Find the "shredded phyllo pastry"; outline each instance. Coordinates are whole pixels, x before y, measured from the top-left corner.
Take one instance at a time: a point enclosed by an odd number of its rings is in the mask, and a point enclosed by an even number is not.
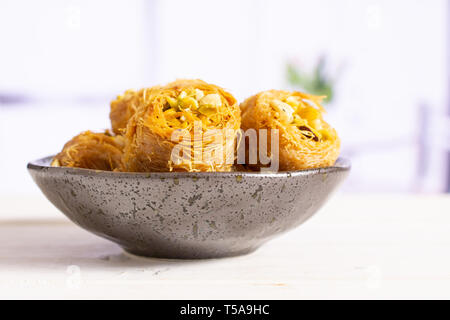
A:
[[[104,133],[94,133],[90,131],[86,131],[71,139],[70,141],[65,144],[63,150],[58,154],[54,158],[51,165],[56,166],[74,167],[100,170],[111,171],[122,171],[122,159],[125,140],[123,136],[113,136],[107,131]]]
[[[125,171],[143,172],[152,171],[231,171],[235,152],[235,138],[240,126],[240,109],[234,97],[220,87],[198,80],[179,80],[154,90],[150,90],[146,95],[142,95],[134,116],[130,118],[126,130],[126,146],[124,156]],[[181,147],[180,156],[174,155],[173,151],[177,145]],[[176,132],[180,139],[173,139]],[[217,136],[222,137],[221,141],[216,140]],[[195,132],[201,132],[198,136]],[[231,156],[231,162],[227,161]]]
[[[315,96],[299,92],[292,92],[277,90],[269,90],[257,94],[244,101],[241,105],[241,126],[243,130],[256,129],[257,134],[260,129],[279,129],[279,169],[283,171],[315,168],[333,165],[339,155],[340,141],[336,131],[327,123],[323,119],[324,110],[320,103],[324,97]],[[259,163],[254,167],[262,167]]]
[[[232,95],[218,86],[199,80],[178,80],[163,86],[156,86],[139,90],[128,90],[111,102],[110,116],[112,132],[96,133],[89,131],[83,132],[66,143],[62,151],[53,158],[52,166],[62,166],[111,171],[136,172],[155,172],[178,171],[198,172],[203,171],[243,171],[256,170],[269,167],[266,160],[278,163],[278,169],[282,171],[309,169],[329,166],[334,164],[339,154],[340,141],[336,132],[323,118],[324,110],[321,104],[323,98],[299,92],[292,92],[277,90],[264,91],[249,98],[239,105]],[[243,149],[247,158],[250,152],[246,138],[246,131],[252,131],[254,137],[267,138],[266,151],[259,140],[256,145],[257,151],[269,153],[263,156],[258,152],[256,163],[240,162],[239,156]],[[278,143],[273,143],[270,139],[279,139]],[[277,149],[278,153],[276,159],[273,154]],[[241,128],[242,134],[238,134]]]

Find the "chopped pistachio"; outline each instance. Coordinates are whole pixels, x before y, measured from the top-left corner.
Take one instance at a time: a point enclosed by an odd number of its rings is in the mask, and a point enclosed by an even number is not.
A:
[[[293,121],[293,115],[294,111],[290,105],[279,100],[273,100],[272,102],[272,106],[278,111],[282,114],[284,114],[286,117],[287,122],[289,123]]]
[[[216,111],[217,110],[216,107],[209,105],[202,105],[198,110],[201,114],[209,116],[213,115]]]
[[[327,140],[331,138],[330,132],[328,130],[324,129],[322,130],[320,130],[320,134],[321,134],[323,140]]]
[[[315,141],[319,141],[321,137],[321,135],[316,131],[312,128],[308,126],[300,126],[299,129],[303,135],[314,140]]]
[[[195,89],[195,99],[199,101],[204,97],[204,93],[203,91],[199,89]]]
[[[295,114],[293,116],[293,123],[297,126],[302,126],[308,123],[307,122],[307,121],[301,118],[299,115]]]
[[[289,96],[286,100],[286,104],[287,102],[293,109],[297,109],[297,107],[298,107],[300,103],[297,98],[293,96]]]
[[[181,99],[185,98],[187,95],[188,94],[184,91],[183,91],[179,94],[178,98]]]
[[[200,105],[203,106],[209,106],[218,107],[222,105],[222,101],[221,100],[220,95],[216,94],[209,94],[205,96],[200,100]]]
[[[311,126],[316,130],[322,130],[322,121],[321,123],[320,119],[315,119],[311,121]]]
[[[298,114],[304,119],[311,121],[316,119],[320,119],[321,116],[320,111],[314,108],[310,107],[305,107],[307,108],[301,108],[298,110]]]
[[[180,102],[180,107],[183,109],[190,109],[195,110],[198,108],[198,104],[197,100],[192,97],[184,97]]]
[[[177,100],[171,97],[167,97],[166,99],[167,101],[171,107],[172,108],[177,108],[178,106]]]

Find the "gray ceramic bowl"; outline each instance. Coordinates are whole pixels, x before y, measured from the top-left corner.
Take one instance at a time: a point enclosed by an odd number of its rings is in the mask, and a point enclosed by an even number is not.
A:
[[[127,251],[139,255],[166,258],[212,258],[239,255],[251,252],[275,236],[296,227],[313,215],[348,174],[350,167],[349,160],[339,159],[333,167],[292,172],[266,173],[231,172],[227,173],[125,173],[98,171],[78,168],[50,167],[51,156],[28,163],[28,169],[34,180],[48,199],[70,219],[83,228],[120,245]]]

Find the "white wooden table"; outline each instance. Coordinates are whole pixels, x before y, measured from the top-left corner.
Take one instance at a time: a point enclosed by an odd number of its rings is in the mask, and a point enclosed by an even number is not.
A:
[[[181,261],[138,258],[126,254],[116,245],[90,234],[71,223],[60,214],[42,197],[0,198],[0,298],[72,298],[185,299],[304,299],[329,298],[450,298],[450,196],[337,195],[314,217],[296,230],[270,242],[251,255],[233,258],[197,261]]]

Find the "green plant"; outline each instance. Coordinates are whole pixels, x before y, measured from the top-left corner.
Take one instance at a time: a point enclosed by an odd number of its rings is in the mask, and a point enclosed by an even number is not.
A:
[[[317,95],[323,95],[327,97],[324,101],[327,102],[331,102],[334,97],[334,88],[335,80],[330,77],[325,71],[326,61],[326,57],[322,56],[319,59],[316,65],[311,73],[307,73],[302,71],[295,65],[289,62],[286,67],[286,74],[288,83],[294,87],[298,87],[303,89],[309,93]]]

